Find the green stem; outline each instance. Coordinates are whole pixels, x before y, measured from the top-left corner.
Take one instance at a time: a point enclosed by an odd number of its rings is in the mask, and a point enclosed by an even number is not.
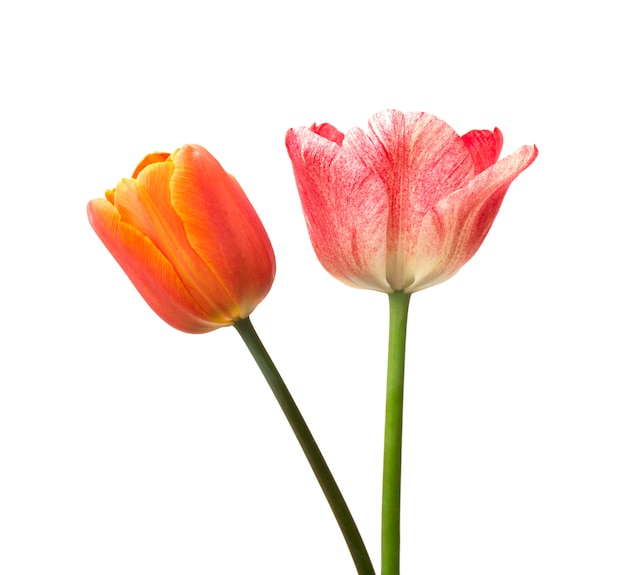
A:
[[[381,550],[382,575],[399,575],[400,569],[400,507],[403,400],[405,355],[408,312],[410,295],[403,292],[389,293],[390,313],[388,355],[387,388],[385,422],[383,475]]]
[[[374,569],[358,529],[343,497],[306,423],[285,384],[248,318],[243,318],[234,324],[257,363],[282,409],[304,452],[335,516],[349,549],[359,575],[375,575]]]

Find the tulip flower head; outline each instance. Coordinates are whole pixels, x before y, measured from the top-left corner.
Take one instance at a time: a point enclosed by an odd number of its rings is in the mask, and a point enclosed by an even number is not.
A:
[[[367,130],[355,128],[344,134],[329,124],[288,130],[286,142],[312,243],[319,260],[331,275],[351,286],[389,293],[396,291],[412,293],[440,283],[452,277],[478,250],[490,228],[511,182],[535,160],[538,150],[533,146],[524,146],[505,158],[498,160],[503,141],[501,131],[474,130],[461,137],[440,118],[424,113],[406,113],[390,110],[372,116]]]
[[[88,215],[92,227],[147,302],[162,319],[179,330],[190,333],[205,333],[247,317],[268,293],[275,275],[275,258],[268,236],[258,216],[235,178],[228,174],[208,151],[197,145],[186,145],[171,154],[161,153],[149,154],[139,165],[131,178],[121,180],[115,189],[105,192],[106,199],[95,199],[88,204]]]

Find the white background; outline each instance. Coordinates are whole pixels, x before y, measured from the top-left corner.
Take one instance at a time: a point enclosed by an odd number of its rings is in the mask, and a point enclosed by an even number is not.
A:
[[[539,159],[513,183],[490,234],[477,256],[451,281],[412,297],[406,382],[402,567],[404,575],[626,574],[626,373],[624,359],[624,34],[619,2],[564,3],[551,0],[454,2],[250,1],[79,3],[63,1],[8,3],[0,17],[1,306],[0,419],[0,573],[8,575],[346,574],[355,572],[334,519],[273,397],[233,328],[195,337],[176,332],[154,315],[89,227],[85,205],[130,173],[145,153],[193,142],[206,146],[239,180],[265,224],[276,251],[278,270],[273,290],[251,317],[319,441],[354,514],[377,567],[387,307],[385,295],[349,289],[326,274],[310,247],[284,142],[286,129],[326,121],[345,131],[385,108],[435,113],[459,131],[498,126],[505,136],[505,155],[527,143],[539,146]]]

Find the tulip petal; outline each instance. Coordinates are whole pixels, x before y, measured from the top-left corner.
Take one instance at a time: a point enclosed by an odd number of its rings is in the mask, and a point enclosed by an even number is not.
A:
[[[418,252],[415,269],[415,281],[403,291],[410,293],[435,285],[452,277],[476,252],[482,243],[493,223],[505,194],[513,180],[534,161],[538,152],[534,146],[524,146],[512,154],[504,158],[482,172],[465,186],[449,196],[439,201],[424,218],[418,236]]]
[[[324,123],[325,124],[318,125],[314,124],[311,128],[313,132],[341,146],[344,139],[345,135],[330,124]]]
[[[156,247],[170,263],[181,281],[201,309],[211,309],[215,311],[216,319],[220,316],[227,322],[234,317],[240,317],[237,307],[229,293],[224,289],[216,275],[196,253],[189,244],[183,222],[173,208],[170,201],[170,179],[174,170],[174,164],[170,161],[149,164],[138,174],[137,179],[124,179],[118,185],[115,192],[115,203],[123,222],[129,224],[151,240]]]
[[[450,126],[435,116],[424,113],[402,113],[394,109],[374,115],[370,120],[368,132],[356,128],[348,132],[343,147],[354,154],[385,182],[389,206],[386,247],[387,251],[386,280],[393,290],[401,290],[414,281],[415,274],[414,263],[418,248],[416,231],[420,227],[422,218],[438,201],[466,184],[475,174],[474,164],[471,154],[461,138]]]
[[[164,162],[169,158],[170,154],[162,152],[157,152],[146,155],[136,168],[131,178],[137,178],[138,174],[146,167],[151,164],[159,162]]]
[[[391,292],[385,278],[386,258],[385,252],[388,214],[388,196],[385,182],[377,175],[354,153],[345,149],[337,143],[342,141],[342,134],[326,123],[319,134],[312,130],[303,128],[288,131],[286,139],[287,149],[291,159],[312,244],[318,258],[327,271],[336,278],[351,286],[387,292]]]
[[[170,183],[171,204],[182,224],[185,235],[192,249],[212,272],[224,291],[234,301],[239,302],[243,318],[264,298],[271,284],[266,278],[275,276],[275,261],[272,247],[264,227],[245,194],[233,176],[226,173],[216,159],[206,149],[196,145],[186,145],[171,155],[174,169]]]
[[[95,199],[88,204],[88,215],[92,227],[143,297],[150,306],[162,319],[175,328],[188,333],[205,333],[223,326],[224,324],[201,319],[206,316],[196,303],[180,280],[172,266],[155,246],[151,240],[128,223],[124,223],[116,207],[104,199]]]
[[[462,138],[473,158],[476,174],[481,172],[496,162],[502,149],[503,143],[503,137],[501,131],[496,127],[493,132],[486,130],[474,130],[467,133]]]

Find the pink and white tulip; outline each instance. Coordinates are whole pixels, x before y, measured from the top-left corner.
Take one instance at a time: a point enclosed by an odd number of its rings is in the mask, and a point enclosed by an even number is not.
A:
[[[312,243],[318,258],[329,273],[348,285],[390,293],[397,291],[412,293],[440,283],[452,277],[477,251],[491,227],[508,187],[516,177],[534,161],[538,152],[535,146],[524,146],[505,158],[498,160],[503,141],[501,131],[475,130],[461,136],[439,118],[422,112],[404,114],[394,109],[373,115],[367,129],[354,128],[344,134],[329,124],[288,130],[286,142]]]

